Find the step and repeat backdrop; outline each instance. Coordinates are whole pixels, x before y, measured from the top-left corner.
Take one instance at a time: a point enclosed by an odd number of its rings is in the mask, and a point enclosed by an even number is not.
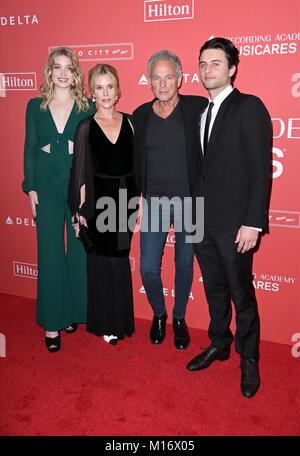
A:
[[[71,0],[44,2],[37,0],[2,0],[0,11],[0,38],[1,182],[0,226],[1,260],[0,292],[35,298],[37,281],[36,232],[35,224],[31,217],[27,196],[22,192],[25,107],[29,99],[38,96],[44,67],[51,49],[61,45],[71,47],[78,56],[85,73],[98,62],[106,62],[115,66],[120,74],[122,94],[118,109],[129,113],[140,104],[151,99],[152,95],[147,77],[147,59],[157,49],[168,48],[180,56],[183,66],[182,94],[207,95],[200,82],[197,64],[199,49],[203,42],[214,36],[223,36],[231,39],[240,50],[241,61],[235,85],[240,91],[255,94],[263,100],[270,112],[273,123],[273,180],[270,210],[270,233],[264,236],[254,262],[254,282],[260,307],[262,339],[291,345],[300,339],[299,256],[300,209],[299,204],[300,132],[300,0],[253,0],[247,3],[236,0],[221,1],[199,0],[91,0],[87,3]],[[195,264],[194,280],[187,311],[187,320],[190,326],[206,329],[209,321],[200,268]],[[139,275],[139,235],[135,233],[131,255],[136,317],[149,319],[153,317]],[[170,229],[162,265],[165,298],[170,315],[174,297],[174,233]]]

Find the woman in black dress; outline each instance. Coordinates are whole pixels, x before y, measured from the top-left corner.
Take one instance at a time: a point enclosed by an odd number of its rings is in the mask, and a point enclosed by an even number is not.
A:
[[[134,320],[132,282],[129,256],[131,240],[136,219],[137,205],[137,193],[133,172],[133,128],[127,115],[116,111],[115,106],[120,96],[119,78],[116,69],[110,65],[98,64],[89,71],[89,87],[97,108],[97,113],[79,124],[76,134],[74,149],[74,155],[69,186],[69,196],[68,201],[71,211],[77,236],[79,236],[80,225],[85,225],[88,229],[88,235],[94,245],[93,253],[87,253],[88,275],[88,303],[87,330],[99,336],[103,336],[105,341],[114,345],[126,335],[131,336],[134,331]],[[128,210],[128,201],[135,196],[134,209]]]

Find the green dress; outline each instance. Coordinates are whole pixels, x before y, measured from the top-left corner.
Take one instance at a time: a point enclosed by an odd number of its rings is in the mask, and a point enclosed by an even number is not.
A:
[[[67,195],[70,170],[72,162],[72,147],[78,123],[86,117],[95,113],[94,105],[89,101],[89,110],[84,112],[78,112],[75,102],[63,132],[59,133],[49,108],[44,111],[39,110],[43,98],[34,98],[28,102],[26,114],[26,130],[24,160],[24,174],[23,189],[26,193],[32,190],[37,191],[38,201],[36,222],[37,228],[38,257],[37,314],[37,322],[49,331],[55,331],[66,327],[75,322],[86,322],[87,281],[86,272],[86,256],[80,241],[76,239],[75,232],[71,224],[71,216],[67,204]]]

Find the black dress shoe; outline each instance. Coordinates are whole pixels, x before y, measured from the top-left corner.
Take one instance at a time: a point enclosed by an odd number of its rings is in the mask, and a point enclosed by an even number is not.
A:
[[[242,360],[240,365],[241,369],[241,391],[244,396],[250,398],[254,396],[258,390],[260,385],[260,380],[258,364],[255,360],[250,360]]]
[[[203,352],[190,361],[186,366],[188,370],[193,371],[205,369],[209,367],[214,360],[224,361],[229,359],[230,353],[230,347],[226,347],[226,348],[221,350],[217,348],[212,345],[208,346]]]
[[[182,350],[187,348],[188,347],[190,342],[190,338],[187,326],[184,318],[180,319],[173,318],[174,341],[175,346],[178,350]]]
[[[165,337],[166,333],[166,328],[167,314],[165,313],[162,317],[158,317],[154,315],[152,325],[150,331],[150,339],[153,344],[161,344],[163,341]]]

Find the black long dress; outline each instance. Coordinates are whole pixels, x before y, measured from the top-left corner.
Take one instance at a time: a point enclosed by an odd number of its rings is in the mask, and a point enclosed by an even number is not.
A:
[[[129,255],[132,232],[128,227],[128,220],[130,216],[135,220],[134,214],[138,208],[128,210],[124,228],[124,216],[119,217],[120,195],[120,189],[127,205],[130,198],[138,196],[133,173],[133,132],[127,117],[123,115],[121,127],[116,143],[110,141],[92,116],[80,123],[76,135],[74,150],[74,157],[70,180],[68,201],[72,214],[79,213],[87,219],[89,231],[96,246],[96,254],[87,254],[88,274],[88,303],[87,330],[99,336],[112,334],[121,339],[126,335],[130,336],[134,331],[134,317],[132,283]],[[116,220],[109,219],[115,223],[115,231],[99,232],[101,218],[104,225],[108,225],[107,206],[100,204],[103,198],[115,204],[115,210]],[[86,188],[86,201],[80,209],[80,188],[84,183]]]

